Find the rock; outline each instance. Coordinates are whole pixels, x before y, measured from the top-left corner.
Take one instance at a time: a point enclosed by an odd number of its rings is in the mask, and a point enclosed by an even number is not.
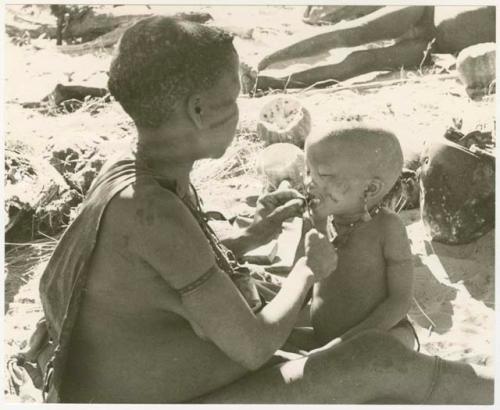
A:
[[[74,85],[68,86],[60,84],[57,84],[53,91],[48,95],[44,97],[41,101],[33,102],[27,102],[21,103],[22,107],[28,109],[38,109],[43,108],[47,109],[56,108],[62,108],[68,112],[73,112],[79,109],[87,99],[94,98],[99,98],[102,102],[107,103],[111,101],[108,89]]]
[[[478,99],[493,92],[492,83],[494,83],[496,76],[496,42],[478,44],[466,48],[460,52],[457,58],[457,72],[461,81],[466,87],[466,91],[471,99]]]
[[[264,190],[268,192],[275,190],[279,187],[282,182],[286,180],[290,182],[290,187],[302,191],[304,184],[303,180],[305,171],[305,155],[303,151],[295,145],[288,143],[278,143],[266,147],[260,154],[257,165],[259,174],[264,178]]]
[[[431,237],[436,241],[451,244],[461,244],[468,243],[480,237],[494,227],[495,209],[495,180],[494,161],[474,154],[461,146],[443,138],[429,145],[423,152],[420,176],[420,205],[422,220]]]
[[[262,107],[257,128],[257,132],[260,138],[268,145],[276,143],[292,143],[303,149],[305,138],[309,135],[311,128],[311,117],[309,111],[303,106],[299,100],[286,96],[280,96],[270,101]]]

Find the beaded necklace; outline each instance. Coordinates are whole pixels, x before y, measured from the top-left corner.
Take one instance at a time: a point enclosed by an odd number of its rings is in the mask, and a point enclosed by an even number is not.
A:
[[[355,221],[345,224],[335,222],[335,219],[333,215],[329,215],[327,221],[327,231],[328,237],[331,243],[337,248],[341,248],[345,246],[349,240],[352,233],[361,225],[368,221],[366,221],[361,218]],[[375,217],[380,211],[382,209],[382,205],[379,204],[369,210],[368,214],[369,212],[371,218]]]

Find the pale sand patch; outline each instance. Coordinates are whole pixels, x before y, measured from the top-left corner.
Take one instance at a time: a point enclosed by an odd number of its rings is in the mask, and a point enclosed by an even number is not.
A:
[[[429,241],[421,221],[411,223],[407,228],[412,245],[415,264],[415,301],[410,312],[410,317],[415,324],[422,344],[423,351],[432,354],[437,354],[446,359],[457,360],[475,364],[492,365],[494,350],[493,342],[495,317],[494,306],[494,234],[493,230],[471,244],[450,246]]]

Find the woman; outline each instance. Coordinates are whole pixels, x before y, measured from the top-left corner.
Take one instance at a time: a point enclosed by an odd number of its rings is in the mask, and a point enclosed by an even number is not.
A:
[[[95,182],[79,216],[64,235],[41,280],[41,293],[50,336],[57,346],[48,371],[48,400],[68,402],[155,403],[196,402],[359,403],[389,398],[410,402],[490,402],[493,383],[472,373],[472,367],[445,362],[414,353],[385,333],[369,332],[337,346],[324,346],[309,356],[276,353],[286,343],[312,283],[329,275],[337,259],[325,237],[313,229],[306,235],[306,255],[297,262],[276,297],[263,308],[252,310],[239,288],[237,257],[252,248],[266,242],[279,228],[283,220],[300,213],[304,199],[295,191],[284,191],[261,198],[252,225],[232,237],[218,238],[208,229],[189,179],[194,160],[220,157],[232,141],[238,119],[237,97],[239,93],[238,60],[231,37],[218,29],[164,17],[151,17],[136,24],[124,34],[109,73],[109,89],[138,127],[137,151],[106,166]]]

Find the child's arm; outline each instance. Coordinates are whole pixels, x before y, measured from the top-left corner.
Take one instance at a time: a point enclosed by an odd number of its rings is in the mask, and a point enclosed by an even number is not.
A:
[[[413,291],[413,266],[411,252],[405,226],[396,214],[386,214],[384,224],[384,235],[383,252],[387,267],[386,276],[387,274],[388,297],[367,317],[361,322],[343,334],[340,339],[345,340],[366,329],[371,329],[375,328],[383,330],[388,330],[395,326],[398,322],[404,318],[410,308]]]

